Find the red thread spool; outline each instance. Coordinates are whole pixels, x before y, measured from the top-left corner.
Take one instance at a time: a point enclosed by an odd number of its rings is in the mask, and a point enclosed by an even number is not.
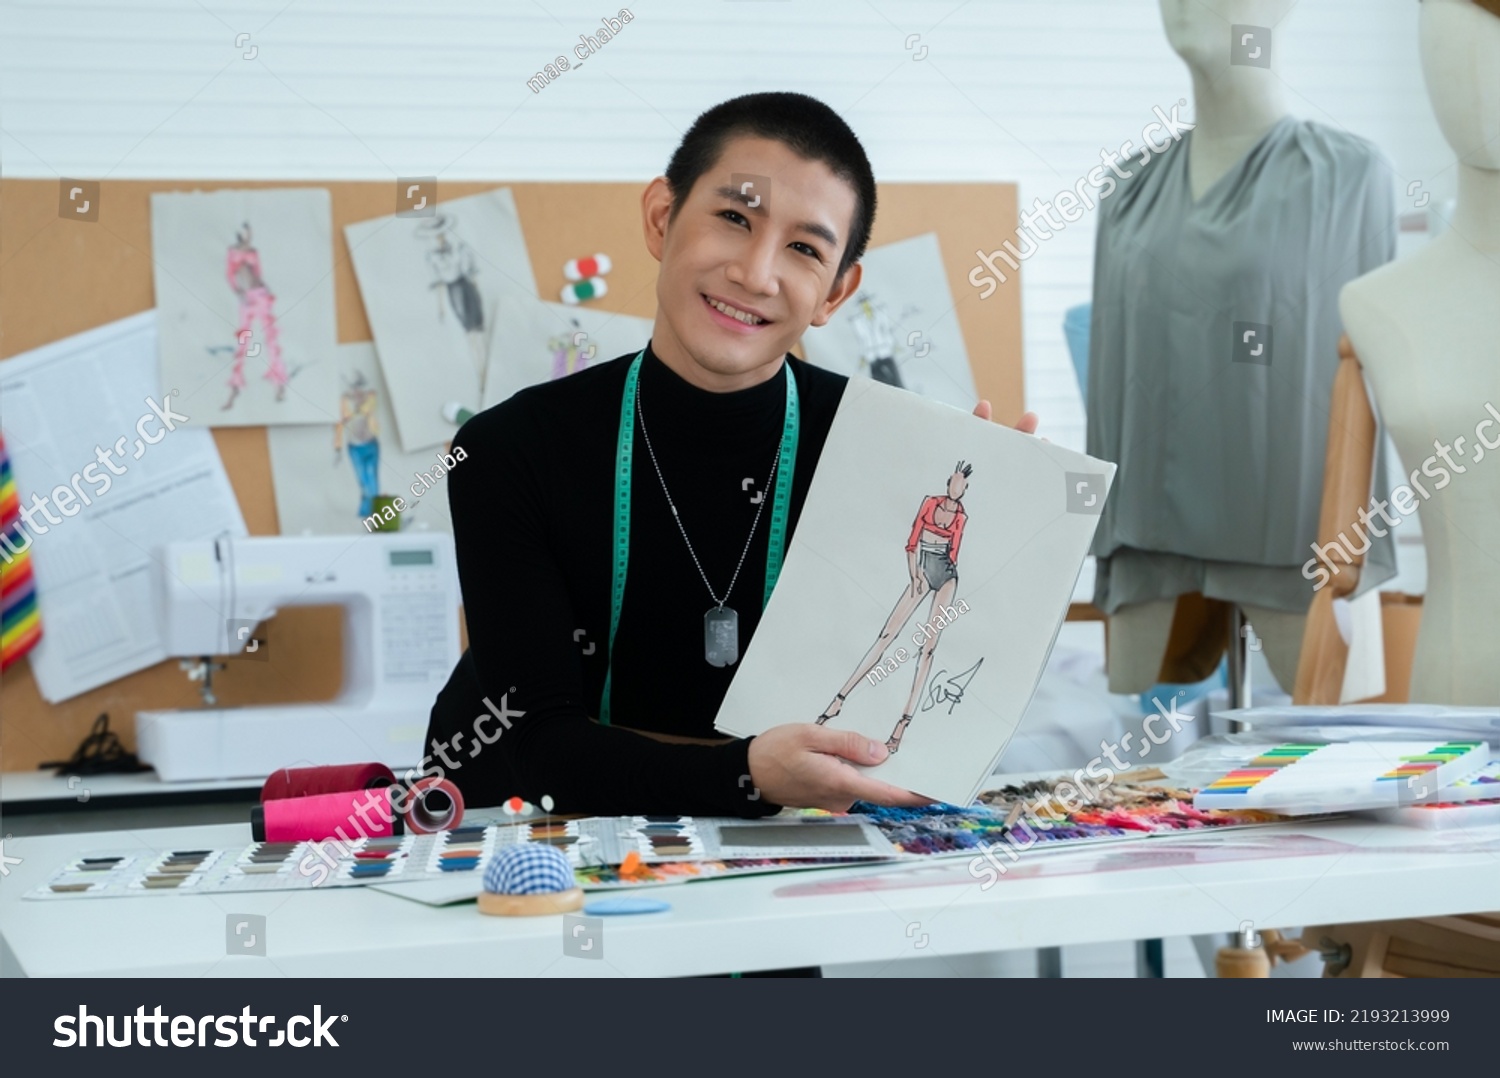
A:
[[[285,842],[316,841],[339,837],[351,841],[363,838],[389,836],[405,832],[403,817],[393,809],[389,787],[367,790],[354,790],[270,800],[251,810],[252,835],[255,841]]]
[[[342,792],[373,789],[393,785],[396,776],[384,763],[367,763],[299,768],[284,768],[273,773],[263,785],[260,800],[264,803],[268,801]]]

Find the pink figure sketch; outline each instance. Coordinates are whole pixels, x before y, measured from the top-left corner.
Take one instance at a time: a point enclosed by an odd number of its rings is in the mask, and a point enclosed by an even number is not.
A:
[[[233,366],[229,381],[230,395],[221,410],[230,410],[239,392],[245,388],[244,363],[245,357],[259,354],[259,343],[251,352],[252,325],[259,320],[269,361],[264,375],[276,388],[275,400],[284,400],[288,374],[282,356],[273,306],[275,297],[263,282],[259,253],[252,244],[251,225],[245,221],[236,234],[236,242],[227,249],[226,276],[240,303]]]
[[[924,596],[931,595],[927,621],[936,630],[924,635],[909,696],[901,718],[886,745],[889,752],[895,754],[917,708],[918,697],[933,662],[944,622],[939,612],[952,603],[958,583],[956,564],[967,516],[962,501],[973,466],[960,460],[948,480],[944,495],[925,496],[913,523],[906,546],[909,582],[873,644],[838,694],[816,721],[820,726],[839,714],[848,695],[880,662]]]

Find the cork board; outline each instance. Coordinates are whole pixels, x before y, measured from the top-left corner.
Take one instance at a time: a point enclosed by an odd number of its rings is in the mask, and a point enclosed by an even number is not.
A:
[[[395,212],[395,188],[390,182],[103,181],[98,190],[97,221],[78,221],[61,215],[58,180],[0,180],[0,359],[154,307],[148,198],[153,192],[278,187],[327,187],[332,195],[338,341],[368,341],[371,337],[343,234],[345,224]],[[979,394],[994,402],[996,420],[1013,424],[1023,411],[1023,373],[1019,274],[982,302],[967,278],[978,248],[988,249],[1017,228],[1017,192],[1014,184],[882,184],[872,246],[936,231]],[[514,192],[541,296],[553,300],[565,282],[561,267],[569,259],[603,251],[613,259],[608,295],[597,307],[647,318],[654,317],[656,266],[642,240],[640,197],[645,183],[512,183],[496,182],[440,183],[442,201],[508,185]],[[31,770],[44,761],[67,758],[102,711],[128,748],[134,750],[134,713],[144,708],[198,707],[198,691],[172,659],[54,706],[44,703],[24,659],[7,671],[0,686],[0,771]],[[337,693],[341,659],[340,612],[334,608],[297,608],[279,615],[266,631],[277,656],[272,662],[230,662],[214,681],[221,706],[331,700]],[[215,439],[252,536],[278,533],[265,427],[215,429]]]

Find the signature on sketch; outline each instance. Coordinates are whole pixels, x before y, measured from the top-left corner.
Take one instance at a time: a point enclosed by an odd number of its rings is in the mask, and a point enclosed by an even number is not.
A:
[[[964,694],[984,659],[982,658],[968,669],[944,680],[945,669],[938,671],[929,684],[928,692],[921,706],[921,710],[925,711],[944,702],[948,703],[948,715],[963,700]]]

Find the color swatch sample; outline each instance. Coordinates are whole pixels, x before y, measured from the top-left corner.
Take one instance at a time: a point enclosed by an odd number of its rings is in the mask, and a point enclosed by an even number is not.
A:
[[[1266,748],[1246,763],[1223,774],[1198,792],[1193,802],[1197,808],[1257,808],[1292,815],[1346,811],[1407,805],[1435,798],[1442,789],[1481,771],[1489,762],[1489,746],[1483,741],[1451,741],[1442,743],[1365,741],[1324,744],[1287,743]]]

